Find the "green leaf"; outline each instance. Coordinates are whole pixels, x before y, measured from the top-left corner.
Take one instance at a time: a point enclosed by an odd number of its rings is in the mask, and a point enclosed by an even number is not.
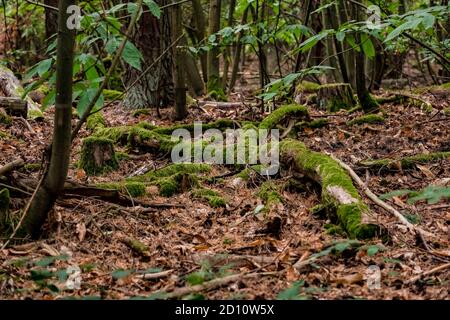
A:
[[[367,255],[371,257],[372,256],[373,256],[379,252],[381,248],[376,245],[372,245],[367,248]]]
[[[196,285],[201,284],[206,280],[205,277],[206,276],[205,272],[199,271],[198,272],[194,272],[186,276],[186,281],[191,285]]]
[[[304,280],[299,280],[301,281],[294,282],[291,287],[288,288],[284,290],[277,295],[277,300],[298,300],[302,298],[303,297],[299,297],[299,294],[300,288],[304,286],[305,282]]]
[[[429,204],[434,204],[438,203],[442,199],[450,199],[450,187],[445,187],[434,185],[430,185],[420,192],[415,196],[409,199],[408,202],[409,204],[413,204],[419,201],[423,200],[427,200],[428,205]]]
[[[391,41],[397,37],[405,31],[412,29],[414,29],[423,21],[420,19],[412,19],[414,20],[410,20],[402,24],[393,30],[387,37],[384,42],[388,42]]]
[[[409,194],[414,191],[407,189],[399,189],[401,190],[396,190],[379,196],[379,199],[383,200],[390,199],[394,197],[402,196],[405,195]]]
[[[155,1],[151,0],[144,0],[144,2],[147,6],[152,14],[159,19],[161,15],[161,10],[157,3]]]
[[[367,57],[371,58],[375,57],[375,48],[372,41],[368,35],[364,33],[361,35],[362,45],[363,51]]]
[[[88,106],[94,98],[97,91],[97,88],[91,88],[81,93],[79,101],[77,105],[77,114],[81,117],[84,113],[86,110]],[[104,101],[104,97],[103,94],[101,94],[95,105],[93,109],[93,111],[99,108],[103,105]]]
[[[434,15],[427,13],[425,13],[422,17],[422,25],[424,26],[425,30],[432,28],[434,26],[436,19]]]
[[[44,60],[40,62],[37,68],[38,75],[42,77],[47,71],[51,68],[53,60],[54,59],[51,58]]]
[[[134,271],[135,270],[131,270],[117,269],[111,274],[113,278],[117,280],[120,279],[125,278],[131,275]]]
[[[128,41],[127,40],[122,56],[123,60],[133,67],[141,71],[141,62],[143,58],[141,53],[134,44]]]
[[[297,48],[303,52],[304,52],[310,49],[315,46],[318,42],[327,37],[332,30],[325,30],[316,35],[307,39],[307,40],[300,44],[299,48]]]
[[[344,41],[345,37],[345,32],[341,31],[338,31],[336,34],[336,39],[340,42]]]
[[[38,269],[36,270],[32,270],[30,271],[31,279],[35,281],[41,281],[50,278],[54,275],[53,272],[50,271],[45,269]]]

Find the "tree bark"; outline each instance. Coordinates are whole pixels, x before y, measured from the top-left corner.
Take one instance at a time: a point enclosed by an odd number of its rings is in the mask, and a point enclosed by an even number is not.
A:
[[[33,239],[37,239],[41,233],[41,228],[45,221],[49,211],[64,188],[64,184],[67,176],[70,159],[71,139],[72,95],[72,75],[75,40],[75,30],[69,30],[66,22],[68,18],[67,9],[70,5],[74,5],[77,0],[59,0],[58,27],[57,53],[56,82],[56,105],[54,119],[54,125],[52,147],[49,166],[46,172],[41,184],[32,199],[28,212],[26,212],[19,230],[18,229],[17,236],[22,237],[30,235]]]
[[[175,116],[177,120],[182,120],[187,116],[186,99],[186,94],[185,71],[183,65],[184,55],[183,50],[180,46],[176,46],[173,48],[174,54],[174,60],[173,71],[175,90]],[[181,5],[177,5],[171,8],[172,18],[172,26],[173,30],[172,35],[172,41],[174,41],[183,35],[182,16]]]
[[[46,37],[47,41],[57,34],[58,28],[58,12],[49,8],[45,8],[45,25]],[[56,7],[57,9],[59,0],[44,0],[44,4],[49,6]]]
[[[173,105],[174,99],[174,87],[172,75],[172,56],[169,52],[134,86],[130,89],[123,101],[124,108],[139,109]],[[132,38],[133,42],[143,55],[143,60],[141,66],[143,71],[148,67],[169,47],[171,42],[169,10],[163,10],[159,20],[149,12],[143,13],[141,18]],[[126,88],[131,84],[140,76],[142,72],[128,65],[124,78]],[[157,2],[161,5],[168,3],[168,0],[162,0]]]
[[[221,89],[220,76],[220,68],[219,64],[220,62],[219,58],[220,50],[217,46],[208,50],[208,85],[207,83],[208,92],[215,90]],[[210,36],[214,34],[220,30],[220,22],[221,4],[221,0],[210,0],[209,18],[209,22],[208,35]]]

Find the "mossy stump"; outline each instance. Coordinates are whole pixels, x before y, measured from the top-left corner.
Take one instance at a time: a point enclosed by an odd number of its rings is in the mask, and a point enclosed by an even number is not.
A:
[[[321,192],[322,204],[327,210],[332,215],[348,234],[350,238],[365,239],[373,237],[379,232],[379,228],[370,217],[368,208],[363,202],[352,182],[351,178],[340,166],[337,162],[327,155],[309,150],[302,142],[296,140],[288,139],[281,142],[280,147],[281,157],[282,161],[293,165],[294,169],[304,174],[321,185]]]
[[[318,91],[317,96],[317,100],[318,104],[321,108],[326,109],[331,112],[335,112],[344,109],[348,110],[352,108],[356,105],[356,101],[354,97],[352,89],[350,84],[342,83],[337,83],[333,84],[327,84],[321,85]]]
[[[109,139],[94,137],[89,137],[84,139],[82,149],[80,163],[80,167],[85,171],[87,175],[99,175],[118,169],[118,161],[114,150],[113,141]]]
[[[12,123],[12,119],[4,110],[0,108],[0,124],[10,125]]]

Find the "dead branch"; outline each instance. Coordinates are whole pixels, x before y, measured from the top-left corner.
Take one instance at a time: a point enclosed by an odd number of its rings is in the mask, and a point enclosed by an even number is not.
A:
[[[412,278],[406,282],[406,284],[410,284],[415,282],[424,277],[450,268],[450,263],[446,263],[430,270],[424,272]]]
[[[23,166],[26,163],[21,159],[17,159],[7,164],[2,167],[0,167],[0,176],[4,175],[10,172]]]

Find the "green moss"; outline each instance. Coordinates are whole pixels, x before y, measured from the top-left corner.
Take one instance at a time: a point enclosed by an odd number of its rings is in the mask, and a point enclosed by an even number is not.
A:
[[[136,197],[144,196],[146,192],[146,186],[144,183],[132,181],[124,181],[126,182],[106,183],[101,183],[96,185],[100,188],[112,190],[116,190],[127,196]]]
[[[365,166],[376,169],[379,169],[384,167],[390,169],[394,169],[399,168],[399,164],[403,169],[412,168],[415,164],[426,163],[442,160],[450,158],[450,152],[435,152],[437,153],[424,154],[420,154],[399,159],[388,159],[390,158],[383,159],[362,161],[358,164]]]
[[[356,103],[356,101],[353,95],[353,91],[350,84],[344,83],[329,83],[321,85],[320,84],[318,96],[319,103],[322,108],[326,108],[330,112],[336,112],[342,109],[350,109],[354,107]]]
[[[97,112],[89,116],[86,123],[88,129],[92,131],[96,130],[98,128],[102,128],[106,126],[106,123],[102,112],[100,111]]]
[[[121,91],[105,89],[103,91],[103,95],[105,99],[105,100],[110,101],[114,101],[120,98],[123,94]]]
[[[124,152],[116,152],[116,157],[118,161],[126,160],[130,159],[130,155],[128,153]]]
[[[236,125],[235,121],[228,119],[219,119],[214,122],[208,123],[203,123],[201,129],[204,131],[210,129],[217,129],[222,131],[229,128],[234,128]],[[195,132],[194,131],[194,124],[182,124],[169,127],[166,128],[162,127],[146,128],[160,134],[171,135],[175,130],[179,129],[183,129],[187,130],[191,133]],[[140,123],[139,126],[146,127],[145,123]]]
[[[118,169],[118,162],[115,154],[113,145],[113,141],[109,139],[96,137],[92,136],[94,137],[89,137],[83,140],[83,143],[79,165],[88,175],[99,175]],[[109,157],[109,159],[103,159],[103,155],[104,151]]]
[[[151,109],[138,109],[134,111],[133,110],[132,116],[137,118],[138,117],[142,115],[151,115]]]
[[[264,182],[261,186],[259,191],[257,195],[263,200],[265,201],[268,207],[274,204],[281,203],[283,202],[283,199],[279,193],[277,187],[274,183],[269,181],[270,182]]]
[[[297,93],[314,93],[318,91],[320,89],[321,85],[313,82],[307,81],[303,81],[297,85],[296,90]]]
[[[23,168],[23,169],[27,171],[34,172],[39,171],[42,167],[41,163],[28,163],[30,164],[25,164]]]
[[[308,122],[309,121],[303,121],[299,123],[296,124],[296,127],[299,128],[304,128],[315,129],[322,128],[328,125],[329,124],[329,120],[325,118],[321,118],[323,119],[319,119]]]
[[[133,238],[129,238],[126,242],[127,244],[132,250],[141,255],[145,255],[149,249],[149,247],[143,243],[138,240]]]
[[[449,116],[450,116],[450,108],[444,108],[443,111],[444,115]]]
[[[167,197],[171,196],[182,191],[186,191],[194,187],[198,186],[198,174],[210,172],[211,168],[208,164],[172,164],[164,168],[150,172],[144,175],[131,178],[127,181],[138,181],[148,185],[156,185],[159,189],[160,195]]]
[[[9,135],[7,133],[0,130],[0,140],[4,139],[9,138]]]
[[[262,165],[253,165],[249,167],[247,167],[240,172],[236,175],[237,177],[241,178],[246,181],[249,181],[252,176],[254,176],[259,173],[263,172],[263,171],[265,167]]]
[[[41,110],[37,109],[34,109],[28,108],[28,112],[27,117],[31,119],[36,120],[44,119],[44,114]]]
[[[346,235],[345,230],[339,225],[330,224],[327,224],[323,227],[325,227],[327,233],[331,235],[335,235],[344,236]]]
[[[367,114],[369,115],[364,115],[360,117],[354,119],[348,122],[348,125],[351,126],[356,125],[360,125],[366,123],[370,124],[379,123],[383,123],[385,120],[383,116],[374,114]]]
[[[214,208],[224,207],[226,206],[226,202],[216,191],[209,189],[204,188],[200,188],[193,191],[193,194],[192,194],[194,198],[204,199],[204,200],[208,201],[209,205]]]
[[[261,122],[259,126],[260,129],[271,129],[276,127],[279,123],[288,118],[291,117],[295,118],[300,117],[308,118],[309,115],[306,107],[301,105],[291,104],[293,105],[286,105],[281,107],[274,111]]]
[[[309,150],[301,141],[287,139],[280,143],[280,150],[282,154],[282,158],[292,158],[297,169],[318,181],[321,185],[322,193],[322,204],[328,208],[333,210],[340,224],[346,231],[351,238],[360,238],[373,237],[378,229],[376,225],[362,223],[362,216],[368,213],[368,209],[364,204],[352,182],[351,178],[340,166],[337,162],[327,155]],[[344,204],[338,203],[332,193],[336,191],[348,198]]]
[[[1,109],[0,111],[0,124],[4,124],[8,125],[12,124],[12,118],[4,112]]]
[[[370,112],[379,108],[379,103],[368,93],[367,92],[364,96],[359,99],[360,104],[364,112]]]

